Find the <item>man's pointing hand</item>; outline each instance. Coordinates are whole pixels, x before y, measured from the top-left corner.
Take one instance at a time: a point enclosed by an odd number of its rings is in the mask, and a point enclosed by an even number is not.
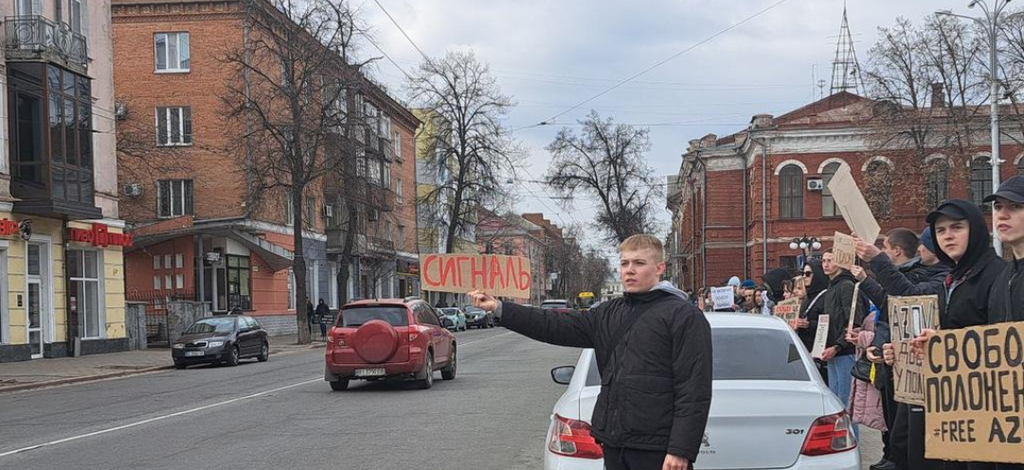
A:
[[[473,306],[489,312],[495,311],[499,305],[498,301],[492,297],[479,290],[475,290],[467,294],[472,300],[472,304]]]

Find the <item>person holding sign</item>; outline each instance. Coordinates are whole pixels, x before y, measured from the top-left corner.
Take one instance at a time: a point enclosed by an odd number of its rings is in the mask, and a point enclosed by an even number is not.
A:
[[[820,358],[827,363],[829,388],[848,406],[851,392],[852,378],[851,372],[855,362],[855,346],[847,340],[847,332],[849,325],[859,328],[866,314],[868,307],[867,299],[856,287],[856,280],[850,272],[839,267],[834,261],[834,254],[829,250],[822,256],[822,268],[830,280],[829,288],[823,299],[823,314],[829,316],[829,327],[824,352]]]
[[[989,291],[1005,264],[990,247],[990,234],[983,216],[976,204],[963,200],[948,200],[927,216],[931,234],[936,243],[937,255],[941,261],[954,267],[941,284],[933,282],[915,284],[895,268],[889,258],[872,244],[862,240],[857,241],[858,256],[863,260],[868,261],[879,282],[886,290],[889,295],[908,296],[939,295],[940,325],[941,329],[953,329],[984,324],[988,321]],[[908,439],[908,457],[911,461],[910,468],[918,468],[913,465],[914,460],[920,459],[923,468],[936,468],[940,463],[924,459],[924,421],[923,410],[916,414],[914,408],[910,408],[910,427]],[[914,427],[920,421],[920,432]]]
[[[602,304],[586,313],[557,313],[499,301],[481,290],[469,293],[475,307],[494,312],[502,326],[531,338],[555,345],[594,349],[603,384],[592,417],[592,433],[605,451],[605,469],[656,470],[690,470],[700,450],[709,413],[712,390],[712,347],[710,326],[704,315],[686,299],[684,294],[669,283],[658,281],[666,269],[663,246],[658,238],[650,235],[634,235],[620,245],[620,276],[625,292],[624,296]]]
[[[808,351],[813,351],[819,317],[823,311],[824,302],[821,300],[829,288],[829,279],[822,268],[821,260],[809,259],[802,268],[804,288],[804,296],[801,306],[800,315],[795,324],[798,335]],[[823,380],[827,383],[828,375],[825,363],[819,359],[814,359]]]

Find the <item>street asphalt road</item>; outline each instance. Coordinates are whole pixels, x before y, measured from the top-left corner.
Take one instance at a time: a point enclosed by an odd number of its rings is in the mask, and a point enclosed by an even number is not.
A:
[[[453,381],[442,381],[438,372],[433,390],[420,391],[399,384],[354,382],[349,392],[333,392],[322,379],[323,349],[286,356],[273,356],[267,364],[248,361],[235,368],[205,366],[42,390],[0,394],[0,469],[38,470],[71,469],[274,469],[484,469],[507,470],[542,468],[544,439],[552,407],[564,389],[550,380],[551,367],[574,364],[579,350],[549,346],[498,328],[457,333],[461,345],[458,377]],[[875,455],[875,441],[860,450]]]
[[[332,392],[323,379],[323,349],[282,357],[272,356],[268,363],[244,362],[238,367],[198,367],[78,385],[0,395],[0,468],[25,470],[65,468],[116,469],[406,469],[429,468],[458,469],[540,469],[545,435],[552,407],[564,388],[550,381],[549,368],[575,363],[579,350],[542,345],[501,328],[457,333],[461,345],[458,375],[454,381],[443,381],[437,372],[434,388],[423,391],[395,384],[354,382],[349,392]]]

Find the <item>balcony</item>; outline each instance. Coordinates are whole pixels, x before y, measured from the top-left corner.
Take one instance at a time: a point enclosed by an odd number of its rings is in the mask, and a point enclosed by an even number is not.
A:
[[[339,254],[344,251],[346,240],[350,232],[343,228],[328,228],[327,233],[327,252],[330,254]],[[353,240],[352,255],[360,256],[366,254],[367,240],[365,235],[359,234],[355,240]]]
[[[55,63],[82,74],[86,73],[88,65],[88,51],[86,37],[72,30],[66,23],[54,23],[41,16],[19,16],[4,18],[4,44],[7,61],[42,61]]]
[[[394,242],[383,238],[376,237],[367,237],[367,246],[369,253],[380,255],[394,255],[396,251],[395,252]]]

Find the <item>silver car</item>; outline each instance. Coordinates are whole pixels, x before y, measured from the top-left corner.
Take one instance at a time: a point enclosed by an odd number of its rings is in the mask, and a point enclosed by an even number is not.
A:
[[[850,419],[842,403],[822,381],[806,349],[786,323],[775,317],[748,314],[708,313],[713,343],[713,395],[709,420],[694,469],[750,469],[859,470],[860,458]],[[603,454],[590,433],[590,421],[601,383],[593,349],[583,351],[576,365],[552,369],[553,380],[569,386],[554,407],[547,436],[544,464],[545,470],[602,470]]]

